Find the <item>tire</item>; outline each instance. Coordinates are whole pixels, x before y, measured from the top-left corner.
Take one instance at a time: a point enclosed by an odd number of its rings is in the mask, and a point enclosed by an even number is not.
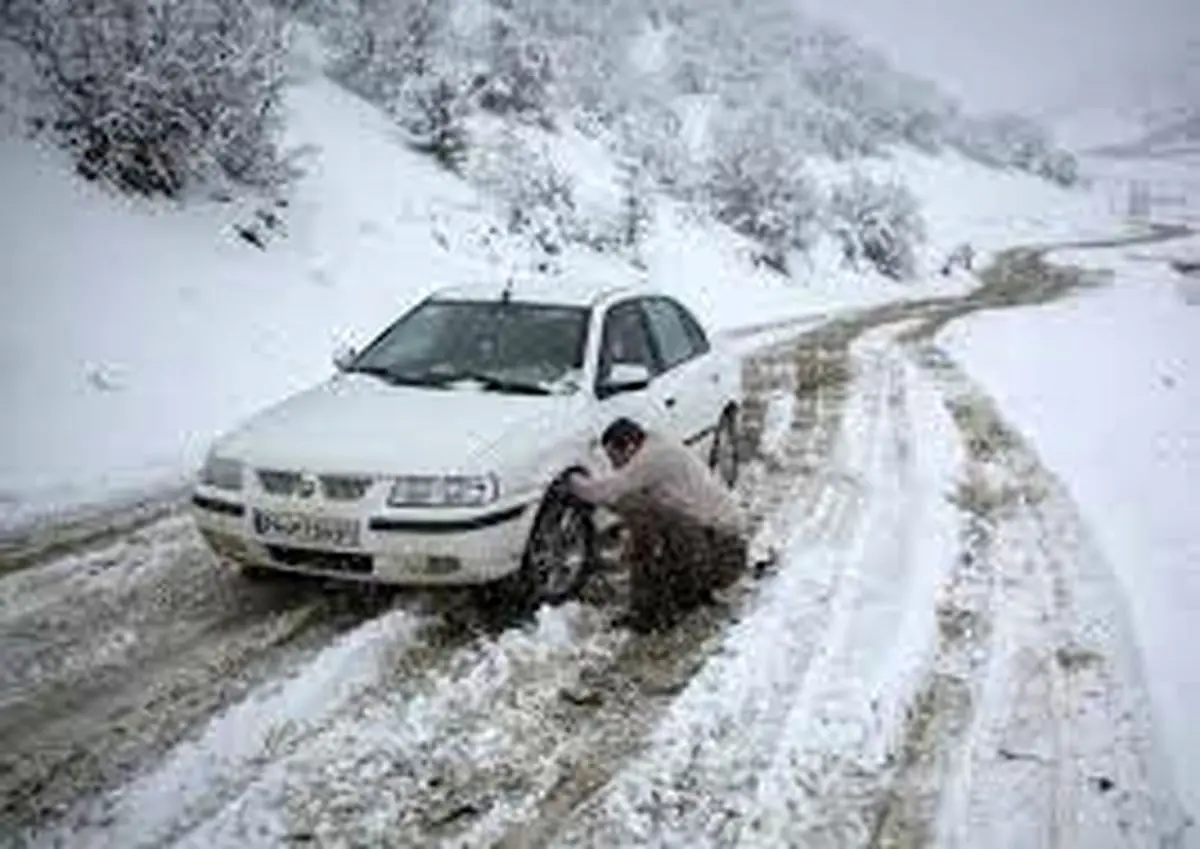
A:
[[[715,430],[709,458],[709,467],[731,490],[736,486],[739,472],[737,417],[735,408],[731,407],[724,411]]]
[[[573,499],[548,494],[539,508],[523,557],[519,576],[526,603],[533,608],[545,604],[558,605],[577,596],[597,563],[596,537],[591,508]]]

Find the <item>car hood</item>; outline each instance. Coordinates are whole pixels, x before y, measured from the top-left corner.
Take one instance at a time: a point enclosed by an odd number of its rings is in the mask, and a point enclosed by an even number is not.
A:
[[[522,443],[538,440],[540,432],[552,430],[572,403],[572,396],[545,396],[509,395],[470,388],[450,389],[392,386],[371,376],[343,375],[289,398],[255,417],[217,443],[216,453],[260,467],[327,472],[398,474],[493,471],[500,458],[495,455],[496,445],[508,435],[519,433]]]

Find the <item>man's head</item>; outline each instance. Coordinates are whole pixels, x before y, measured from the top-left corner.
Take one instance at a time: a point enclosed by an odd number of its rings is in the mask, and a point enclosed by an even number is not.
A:
[[[606,428],[601,437],[601,442],[607,454],[615,467],[619,468],[625,466],[641,446],[646,436],[644,429],[632,420],[622,417],[614,421]]]

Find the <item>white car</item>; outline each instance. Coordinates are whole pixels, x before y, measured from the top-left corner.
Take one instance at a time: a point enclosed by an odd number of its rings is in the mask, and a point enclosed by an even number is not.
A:
[[[214,443],[191,499],[198,528],[217,555],[253,574],[282,570],[402,585],[478,585],[516,574],[536,601],[561,601],[577,591],[594,559],[595,522],[613,521],[605,511],[581,510],[550,496],[551,484],[572,466],[606,464],[598,436],[620,415],[673,434],[702,454],[731,487],[737,475],[737,417],[742,395],[740,360],[712,342],[695,317],[676,300],[660,291],[556,281],[443,290],[421,301],[359,352],[347,351],[335,357],[335,376],[266,410]]]

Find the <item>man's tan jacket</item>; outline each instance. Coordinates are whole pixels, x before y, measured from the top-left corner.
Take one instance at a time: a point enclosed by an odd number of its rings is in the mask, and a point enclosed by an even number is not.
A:
[[[743,536],[746,532],[745,517],[729,491],[692,450],[678,442],[651,432],[625,466],[605,475],[573,475],[570,479],[570,490],[582,500],[612,509],[627,520],[647,519],[653,521],[664,516],[690,522],[733,536]]]

